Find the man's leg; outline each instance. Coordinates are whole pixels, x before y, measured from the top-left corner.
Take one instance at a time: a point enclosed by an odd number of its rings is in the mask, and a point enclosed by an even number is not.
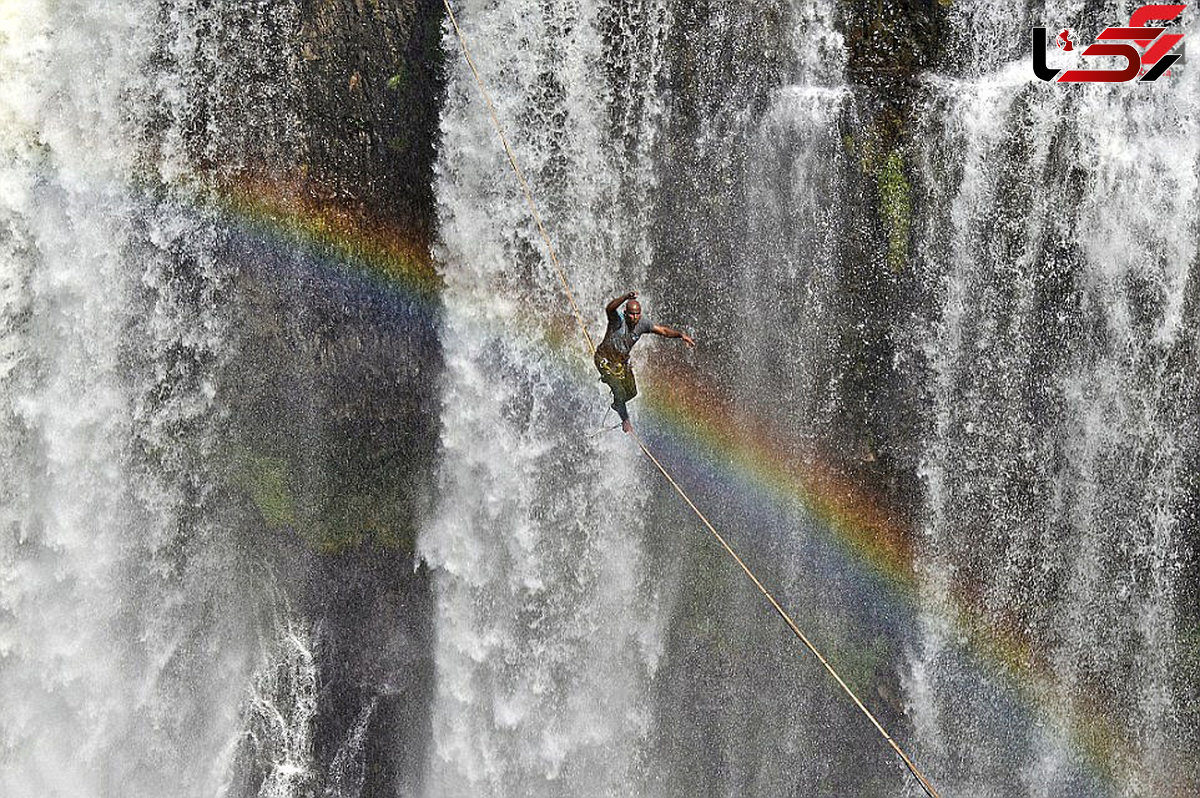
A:
[[[635,379],[631,368],[627,364],[619,382],[620,392],[614,386],[614,409],[620,399],[618,413],[622,419],[622,430],[627,433],[632,432],[632,426],[625,404],[637,395],[637,389]]]
[[[627,364],[621,365],[615,365],[597,357],[596,364],[601,380],[610,388],[613,398],[611,406],[621,419],[622,427],[625,432],[630,432],[632,428],[627,409],[626,404],[637,392],[632,373]]]
[[[611,406],[617,413],[623,422],[629,422],[629,417],[625,402],[618,397],[616,391],[614,391],[614,400]]]
[[[629,419],[628,412],[626,408],[626,404],[627,398],[621,381],[607,376],[604,380],[605,384],[609,387],[612,394],[613,400],[611,405],[612,409],[616,411],[623,423],[628,423]]]

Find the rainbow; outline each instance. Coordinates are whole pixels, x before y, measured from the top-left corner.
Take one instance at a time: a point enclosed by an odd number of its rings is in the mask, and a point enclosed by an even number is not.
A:
[[[916,609],[922,581],[914,566],[913,521],[836,467],[804,450],[764,419],[735,418],[733,403],[684,367],[654,363],[652,387],[644,398],[643,412],[651,415],[652,438],[705,464],[705,471],[734,486],[751,486],[764,499],[789,509],[798,505],[851,561],[885,587],[893,600]],[[380,291],[400,293],[410,301],[412,311],[424,316],[438,306],[444,285],[427,247],[415,234],[329,202],[303,198],[299,180],[275,180],[245,177],[220,190],[218,202],[235,226],[269,246],[302,252],[325,270],[364,281]],[[975,607],[969,586],[959,586],[951,606],[953,628],[965,635],[978,658],[993,665],[1037,717],[1057,717],[1065,704],[1071,719],[1066,729],[1072,747],[1083,755],[1097,776],[1111,782],[1119,781],[1136,760],[1134,743],[1117,719],[1090,697],[1067,696],[1031,638],[1014,622],[991,622]],[[578,343],[565,324],[549,324],[542,332],[547,356],[577,377],[591,381],[590,364],[578,355]],[[1173,794],[1182,797],[1188,788],[1181,783]]]
[[[399,292],[424,305],[436,304],[444,286],[431,257],[428,244],[413,232],[374,217],[362,209],[350,210],[333,200],[322,200],[314,193],[303,190],[307,181],[297,177],[271,179],[260,175],[244,175],[219,188],[216,194],[218,205],[238,229],[281,248],[297,249],[328,271],[369,281],[384,290]]]

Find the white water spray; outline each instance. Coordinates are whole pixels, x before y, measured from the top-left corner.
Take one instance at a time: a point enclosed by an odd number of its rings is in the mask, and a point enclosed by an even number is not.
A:
[[[444,337],[448,373],[442,397],[444,458],[438,518],[423,532],[421,548],[438,573],[437,691],[429,795],[621,795],[639,791],[638,752],[648,733],[647,685],[659,648],[655,595],[646,587],[640,512],[645,498],[635,449],[616,434],[587,437],[610,420],[550,266],[466,64],[456,58],[451,69],[438,183],[446,312]],[[654,25],[634,31],[625,14],[644,14],[654,23],[666,12],[656,4],[632,8],[589,3],[561,8],[514,2],[497,8],[458,3],[454,8],[547,224],[594,336],[604,301],[643,281],[649,254],[645,247],[647,166],[637,161],[653,143],[653,81],[659,49]],[[611,84],[605,70],[615,49],[643,66],[637,85]]]
[[[939,307],[926,341],[933,379],[933,422],[923,467],[929,511],[919,558],[926,611],[921,649],[913,661],[910,684],[917,728],[951,775],[950,790],[984,796],[1012,794],[1014,777],[1023,795],[1062,795],[1091,790],[1081,773],[1115,772],[1107,787],[1113,795],[1171,794],[1196,777],[1180,754],[1175,607],[1186,486],[1182,471],[1195,437],[1185,422],[1191,363],[1183,308],[1197,250],[1197,74],[1183,70],[1155,85],[1067,87],[1033,81],[1026,60],[963,80],[937,81],[927,121],[938,133],[925,149],[925,182],[932,188],[921,260]],[[1007,722],[981,694],[964,694],[963,673],[955,669],[953,620],[965,601],[995,632],[1016,627],[1031,647],[1030,660],[1018,663],[1040,687],[1033,692],[1056,734],[1032,737],[1001,752],[992,744]],[[964,30],[992,29],[1010,11],[963,11],[955,23]],[[1083,13],[1073,7],[1044,10],[1052,25]],[[1100,765],[1087,761],[1087,739],[1104,739]],[[1126,18],[1113,8],[1111,25]]]
[[[222,318],[208,299],[219,284],[211,258],[215,229],[172,189],[153,195],[137,187],[139,176],[179,173],[181,154],[167,137],[153,155],[143,145],[151,114],[171,104],[171,73],[142,77],[165,32],[155,29],[157,4],[6,3],[0,13],[0,267],[3,295],[0,440],[4,450],[3,525],[0,534],[0,690],[6,697],[0,732],[4,795],[213,795],[224,783],[237,727],[246,663],[240,640],[245,619],[229,597],[239,589],[234,551],[211,537],[211,448],[220,420],[212,381],[221,344]]]

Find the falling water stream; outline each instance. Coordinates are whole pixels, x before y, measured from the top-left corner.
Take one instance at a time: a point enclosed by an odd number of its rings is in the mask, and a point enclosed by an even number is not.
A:
[[[1179,714],[1185,668],[1178,645],[1180,582],[1191,510],[1187,471],[1195,438],[1194,309],[1189,295],[1197,253],[1197,75],[1186,69],[1149,94],[1093,85],[1075,93],[1029,82],[1023,61],[981,64],[964,75],[934,79],[926,122],[934,132],[921,156],[931,195],[919,262],[935,306],[920,337],[930,363],[932,424],[922,463],[927,502],[918,561],[923,583],[922,640],[912,660],[916,728],[952,773],[956,789],[978,795],[1009,795],[1014,772],[1029,795],[1063,795],[1077,790],[1078,768],[1112,768],[1117,794],[1176,795],[1196,786],[1195,762]],[[990,627],[1014,631],[1030,648],[1026,661],[1045,677],[1033,693],[1046,708],[1054,733],[1038,733],[1004,758],[967,741],[1001,731],[984,695],[961,694],[962,672],[943,656],[956,634],[947,624],[964,600]],[[955,20],[963,30],[994,24],[995,8],[963,9]],[[1046,7],[1045,19],[1083,19],[1077,6]],[[1128,11],[1113,7],[1108,17],[1120,21]]]
[[[0,685],[4,698],[1,781],[5,795],[161,795],[179,790],[196,795],[219,791],[235,741],[248,655],[239,640],[246,619],[232,600],[241,589],[230,540],[222,538],[210,460],[213,436],[222,422],[213,380],[227,326],[214,300],[221,288],[212,257],[219,234],[204,216],[185,210],[174,187],[148,194],[135,183],[148,170],[170,176],[182,159],[169,135],[152,156],[139,132],[152,111],[172,112],[170,75],[147,76],[142,67],[158,44],[153,18],[126,4],[7,4],[0,12],[3,101],[3,195],[0,207],[4,299],[3,440],[3,580],[0,584]]]
[[[637,756],[649,733],[648,678],[661,649],[659,609],[644,551],[647,528],[641,512],[649,490],[638,477],[636,453],[614,437],[593,435],[609,423],[597,399],[580,337],[561,308],[558,280],[540,254],[542,247],[463,63],[455,63],[442,124],[444,153],[438,179],[439,213],[446,266],[445,377],[439,510],[422,537],[422,551],[436,571],[438,692],[435,700],[430,795],[499,795],[622,794],[642,783]],[[459,12],[480,64],[506,63],[505,79],[491,83],[497,110],[547,217],[556,220],[555,240],[583,308],[592,308],[646,278],[647,160],[655,132],[654,88],[666,10],[654,4],[608,9],[590,4],[557,9],[534,3],[487,9],[465,4]],[[629,58],[617,73],[608,74],[610,49]]]
[[[919,789],[877,733],[786,630],[627,437],[619,432],[552,264],[440,4],[0,0],[0,792],[7,796],[468,796],[917,795]],[[641,434],[945,796],[1190,796],[1200,787],[1196,533],[1200,72],[1187,63],[1153,85],[1043,85],[1030,74],[1029,27],[1072,28],[1081,42],[1130,16],[1124,4],[959,2],[914,16],[944,32],[938,55],[902,76],[858,63],[907,5],[872,12],[832,2],[462,1],[453,6],[590,333],[598,341],[608,299],[638,289],[649,317],[695,335],[697,349],[647,336],[634,354],[641,395],[630,406]],[[339,225],[408,188],[341,173],[337,190],[318,184],[328,153],[355,152],[341,167],[418,151],[397,131],[382,134],[362,108],[395,102],[417,60],[435,64],[440,121],[432,167],[435,288],[413,288]],[[413,45],[373,75],[366,44],[320,49],[339,25],[394,31],[396,19],[441,36],[441,54]],[[309,212],[329,195],[337,212]]]

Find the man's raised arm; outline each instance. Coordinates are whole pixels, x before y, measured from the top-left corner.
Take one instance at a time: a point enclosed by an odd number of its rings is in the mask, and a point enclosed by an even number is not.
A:
[[[628,300],[637,298],[637,291],[632,291],[612,299],[605,308],[606,313],[610,315],[615,314],[622,304]]]

